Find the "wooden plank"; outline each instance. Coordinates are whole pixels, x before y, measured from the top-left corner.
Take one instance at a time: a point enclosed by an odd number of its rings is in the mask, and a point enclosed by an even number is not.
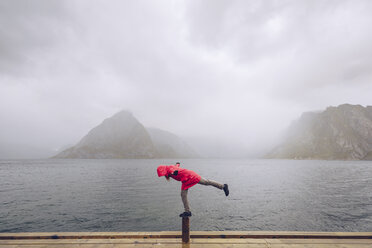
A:
[[[299,238],[304,239],[308,238],[315,239],[331,238],[354,239],[372,239],[372,233],[348,232],[350,233],[320,232],[238,232],[235,231],[231,232],[225,232],[191,232],[191,238],[262,238],[266,239],[273,238],[291,238],[289,239],[295,238]]]
[[[216,232],[191,232],[191,238],[189,244],[182,244],[181,239],[181,232],[88,232],[76,233],[72,232],[52,233],[18,233],[14,234],[6,233],[0,233],[0,248],[25,248],[54,247],[63,248],[67,247],[94,248],[112,248],[153,247],[212,248],[240,247],[275,248],[365,248],[372,248],[372,233],[339,233],[333,232],[329,233],[315,232],[308,233],[304,232],[226,232],[222,231]],[[269,237],[277,237],[275,238],[256,238],[260,236]],[[52,238],[55,234],[59,238]],[[354,239],[351,237],[359,237]]]
[[[298,244],[276,244],[272,245],[270,244],[269,248],[371,248],[371,245],[369,244],[308,244],[304,245]]]
[[[71,240],[65,239],[53,240],[49,240],[43,239],[45,240],[4,240],[0,241],[0,245],[20,244],[40,244],[40,245],[52,243],[61,244],[121,244],[128,244],[133,243],[137,244],[156,243],[170,243],[179,244],[181,239],[101,239],[103,240],[95,239],[80,239],[82,240],[76,239]],[[202,243],[213,244],[223,243],[230,244],[264,244],[267,242],[263,239],[191,239],[189,243],[196,244],[204,244]]]
[[[339,244],[371,244],[372,246],[372,240],[370,239],[265,239],[268,243],[273,244],[284,244],[282,243],[289,244],[307,244],[311,243],[316,244],[332,244],[330,243]]]
[[[371,248],[371,245],[364,245],[360,244],[356,245],[338,245],[330,244],[322,245],[324,244],[318,245],[319,244],[313,245],[287,245],[287,244],[268,246],[265,244],[235,244],[231,245],[225,244],[180,244],[177,245],[164,243],[166,244],[145,244],[141,245],[131,244],[118,245],[112,246],[92,244],[70,244],[66,245],[50,244],[45,246],[33,245],[13,245],[3,247],[5,248],[41,248],[45,247],[52,248],[109,248],[132,248],[136,247],[151,248],[160,248],[164,247],[165,248],[169,247],[196,248],[257,248],[269,248],[267,247],[274,248]]]
[[[356,240],[357,243],[352,243],[350,239],[337,239],[333,240],[319,239],[313,240],[309,239],[303,240],[295,240],[287,239],[279,240],[283,243],[273,242],[278,240],[245,239],[191,239],[189,245],[187,246],[182,245],[180,239],[145,239],[139,240],[131,239],[121,240],[117,239],[111,240],[62,240],[47,240],[4,240],[0,243],[0,247],[5,248],[11,248],[20,247],[24,248],[49,247],[56,247],[63,248],[67,247],[100,248],[119,248],[140,247],[191,247],[195,248],[202,247],[206,248],[213,247],[219,248],[234,247],[253,247],[290,248],[342,248],[368,248],[372,247],[372,240]],[[95,241],[95,243],[91,243],[90,241]],[[14,242],[18,242],[18,244],[12,243]],[[359,243],[361,241],[364,243]]]
[[[226,232],[224,231],[213,232],[203,231],[194,231],[190,232],[190,238],[246,238],[269,239],[345,239],[372,239],[372,232],[293,232],[253,232],[231,231]],[[0,240],[9,239],[132,239],[147,238],[151,239],[162,238],[181,238],[181,232],[62,232],[58,233],[0,233]]]

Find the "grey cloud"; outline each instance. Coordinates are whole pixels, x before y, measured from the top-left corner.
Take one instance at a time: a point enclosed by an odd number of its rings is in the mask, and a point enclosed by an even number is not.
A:
[[[262,56],[272,56],[288,49],[298,51],[311,49],[311,46],[327,46],[336,41],[340,44],[348,45],[347,38],[352,39],[348,42],[353,42],[351,35],[357,36],[361,35],[370,36],[367,28],[371,20],[369,13],[372,7],[371,1],[292,1],[233,1],[221,0],[211,1],[188,1],[187,10],[187,16],[190,20],[189,31],[190,40],[198,42],[208,48],[214,47],[231,51],[241,61],[256,59]],[[355,37],[359,42],[361,37]]]
[[[218,150],[231,145],[230,149],[242,154],[246,151],[261,150],[271,144],[284,128],[304,111],[322,108],[347,102],[351,103],[370,104],[372,35],[369,28],[371,21],[371,1],[141,1],[102,1],[98,0],[64,1],[0,1],[0,118],[0,140],[14,143],[18,141],[43,147],[54,148],[74,143],[91,128],[121,109],[131,110],[144,125],[166,129],[194,141],[201,137],[205,140],[216,140]]]
[[[263,86],[267,90],[264,94],[269,96],[273,100],[311,110],[315,108],[323,108],[328,104],[337,104],[352,100],[348,97],[349,87],[369,88],[372,78],[370,73],[372,64],[372,34],[370,30],[372,5],[371,1],[219,1],[216,8],[210,9],[214,2],[202,1],[193,1],[188,5],[189,29],[189,37],[191,41],[212,51],[225,51],[233,60],[236,65],[245,65],[247,69],[254,67],[259,68],[257,76],[252,76],[251,80]],[[362,93],[360,99],[367,105],[368,101]]]
[[[0,71],[3,73],[9,73],[13,75],[21,74],[26,71],[22,69],[22,66],[31,66],[34,61],[33,56],[37,56],[39,52],[54,46],[55,43],[63,42],[61,33],[65,31],[67,21],[69,17],[62,1],[50,0],[38,0],[34,1],[28,0],[23,1],[19,0],[13,1],[0,1]]]

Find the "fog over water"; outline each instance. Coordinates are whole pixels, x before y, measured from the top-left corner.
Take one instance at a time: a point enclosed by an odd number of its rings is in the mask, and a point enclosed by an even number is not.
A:
[[[292,231],[369,232],[372,227],[372,198],[370,194],[370,186],[372,182],[372,168],[367,161],[275,160],[238,159],[180,159],[182,167],[194,170],[206,178],[229,184],[230,193],[227,198],[223,191],[210,186],[196,185],[189,189],[188,197],[192,213],[191,230],[250,231]],[[168,182],[156,176],[156,166],[161,163],[175,163],[171,160],[136,159],[116,160],[111,159],[103,160],[53,160],[24,160],[0,161],[0,232],[18,232],[133,231],[172,231],[181,229],[181,221],[178,216],[183,210],[180,194],[181,184],[173,179]]]
[[[343,1],[223,1],[219,0],[189,1],[149,1],[47,0],[1,0],[0,8],[0,158],[44,157],[63,147],[74,144],[92,128],[122,109],[130,110],[145,126],[161,128],[181,136],[198,150],[208,146],[206,153],[229,157],[244,157],[257,156],[271,147],[290,123],[306,111],[321,110],[331,105],[336,106],[343,103],[371,105],[372,80],[372,1],[365,0]]]

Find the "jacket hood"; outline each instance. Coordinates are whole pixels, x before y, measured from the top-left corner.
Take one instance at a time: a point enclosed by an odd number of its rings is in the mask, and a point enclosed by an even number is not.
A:
[[[164,165],[160,165],[159,167],[158,165],[157,172],[159,177],[167,175],[168,173],[167,167]]]

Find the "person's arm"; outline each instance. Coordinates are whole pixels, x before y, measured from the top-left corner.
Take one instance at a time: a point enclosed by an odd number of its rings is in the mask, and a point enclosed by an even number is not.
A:
[[[171,166],[168,172],[168,176],[173,176],[171,175],[177,176],[178,174],[178,168],[180,167],[175,166]]]
[[[172,172],[167,175],[165,175],[165,176],[168,181],[171,176],[172,178],[172,175],[177,176],[178,174],[178,170],[175,170],[172,174]]]

